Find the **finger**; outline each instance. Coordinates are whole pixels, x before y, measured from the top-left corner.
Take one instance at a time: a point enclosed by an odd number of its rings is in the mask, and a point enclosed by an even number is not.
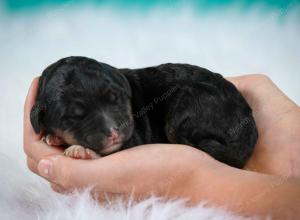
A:
[[[131,195],[128,195],[119,193],[115,193],[99,191],[94,188],[91,188],[91,191],[90,191],[92,198],[100,203],[103,202],[107,203],[113,201],[114,201],[117,199],[121,199],[125,200],[126,198],[127,202],[131,197]],[[67,190],[62,187],[59,185],[54,183],[50,183],[50,185],[51,189],[57,193],[64,194],[74,192],[71,190]]]
[[[141,173],[147,173],[147,175],[156,175],[155,170],[162,168],[151,160],[145,160],[141,158],[150,157],[157,158],[157,151],[164,149],[159,145],[146,145],[144,146],[140,146],[133,149],[121,151],[99,159],[93,160],[78,160],[59,155],[46,157],[39,162],[38,167],[39,174],[49,181],[54,183],[60,186],[67,191],[71,191],[74,189],[80,189],[86,187],[93,187],[98,192],[107,192],[115,194],[127,194],[132,192],[136,187],[140,188]],[[170,148],[179,150],[181,156],[185,152],[187,152],[189,156],[190,151],[185,151],[186,147],[187,146],[176,145],[177,149],[172,145],[163,145],[166,149],[170,149]],[[211,164],[212,158],[205,154],[203,158]],[[195,148],[188,147],[192,150],[198,152]],[[140,163],[145,163],[142,167]],[[144,151],[149,148],[149,151]],[[215,165],[215,160],[213,164]]]
[[[43,142],[41,140],[42,134],[36,134],[31,124],[30,119],[30,113],[33,106],[34,105],[37,93],[38,87],[39,78],[35,78],[32,83],[28,92],[25,103],[24,108],[24,132],[23,136],[24,140],[23,139],[24,149],[25,153],[33,160],[37,163],[41,158],[47,156],[45,155],[62,154],[62,149],[49,146]]]
[[[261,77],[263,75],[261,74],[246,74],[248,75],[243,75],[232,77],[226,77],[226,79],[232,83],[237,87],[239,91],[243,93],[247,84],[248,84],[252,82],[257,78]]]
[[[62,140],[63,139],[55,135],[47,135],[45,139],[45,141],[48,145],[55,146],[60,146],[66,143]]]
[[[277,116],[283,112],[284,112],[288,109],[294,108],[297,105],[283,93],[272,81],[268,76],[261,74],[249,74],[251,75],[246,75],[235,77],[228,77],[227,79],[237,86],[238,89],[242,94],[254,111],[263,111],[267,113],[276,111]],[[265,104],[268,103],[268,105]]]
[[[29,157],[37,163],[43,158],[47,156],[54,155],[63,155],[63,150],[61,147],[51,146],[48,145],[42,141],[33,141],[35,142],[26,143],[26,147],[24,147],[24,150],[28,157]]]
[[[113,202],[111,201],[121,200],[125,202],[126,201],[130,201],[128,200],[132,199],[133,195],[129,193],[130,194],[119,193],[107,192],[99,191],[95,189],[92,189],[91,191],[91,195],[93,199],[97,201],[99,203],[103,203],[104,205]],[[136,195],[135,198],[136,199],[137,199]]]
[[[38,174],[37,164],[34,160],[29,157],[27,157],[27,167],[34,173]]]
[[[24,108],[24,137],[23,135],[24,140],[24,144],[27,143],[34,142],[32,141],[37,141],[41,139],[41,135],[40,134],[36,134],[31,124],[30,119],[30,113],[32,108],[35,103],[35,101],[37,94],[38,88],[39,78],[35,78],[32,83],[29,90],[25,101]],[[26,145],[23,147],[27,147]]]
[[[58,193],[65,193],[66,192],[62,187],[57,184],[53,183],[50,183],[50,185],[53,191],[57,192]]]
[[[58,185],[67,190],[71,190],[75,188],[81,188],[95,185],[104,191],[108,192],[112,192],[117,189],[121,189],[121,184],[117,180],[122,176],[127,175],[125,170],[122,169],[122,162],[117,160],[119,158],[113,155],[105,157],[101,159],[93,160],[78,160],[63,156],[59,155],[54,156],[50,156],[43,159],[38,163],[38,171],[40,175],[49,181],[54,183]]]

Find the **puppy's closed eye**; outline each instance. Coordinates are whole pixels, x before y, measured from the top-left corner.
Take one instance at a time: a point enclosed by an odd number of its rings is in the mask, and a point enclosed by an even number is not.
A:
[[[84,107],[79,104],[76,104],[74,103],[70,105],[67,110],[67,115],[71,118],[79,118],[84,116],[85,112],[85,111]]]
[[[119,96],[120,94],[115,93],[117,92],[110,92],[108,95],[108,100],[111,102],[117,102],[119,98]]]
[[[85,114],[85,110],[82,105],[75,103],[71,103],[67,108],[66,113],[62,121],[62,123],[63,127],[68,128],[70,128],[74,126],[80,121],[84,118]]]
[[[64,128],[71,128],[77,124],[75,123],[79,123],[78,122],[75,118],[66,118],[62,120],[62,124]]]

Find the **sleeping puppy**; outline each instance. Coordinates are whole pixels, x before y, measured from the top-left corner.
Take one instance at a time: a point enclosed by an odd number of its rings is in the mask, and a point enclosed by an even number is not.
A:
[[[70,57],[59,60],[44,70],[40,78],[36,103],[31,110],[31,123],[36,133],[43,132],[49,145],[59,145],[66,148],[65,154],[71,157],[84,159],[94,158],[142,144],[159,143],[169,143],[190,145],[206,152],[216,159],[229,165],[240,168],[244,166],[253,151],[258,135],[251,109],[234,85],[224,79],[221,75],[200,67],[187,64],[164,64],[157,66],[138,69],[119,69],[86,57]]]

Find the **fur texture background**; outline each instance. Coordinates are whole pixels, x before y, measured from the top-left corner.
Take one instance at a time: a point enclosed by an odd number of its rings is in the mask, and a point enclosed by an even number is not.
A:
[[[287,95],[300,105],[300,89],[298,85],[300,80],[300,46],[299,42],[300,30],[298,5],[291,5],[288,11],[275,11],[264,14],[259,6],[248,13],[242,13],[236,8],[225,9],[215,14],[202,16],[196,15],[189,7],[180,12],[166,11],[154,11],[145,15],[136,14],[130,15],[120,11],[110,9],[84,8],[64,8],[27,14],[10,15],[0,8],[0,123],[0,219],[100,219],[235,219],[231,215],[219,209],[206,208],[201,204],[194,208],[185,208],[181,201],[166,202],[153,198],[131,206],[127,210],[123,204],[118,203],[100,207],[91,200],[87,193],[64,196],[52,192],[45,181],[29,172],[26,167],[25,158],[22,148],[22,114],[24,100],[32,78],[38,75],[49,64],[62,57],[73,55],[89,56],[118,67],[143,67],[168,62],[185,62],[198,65],[226,75],[236,75],[248,73],[264,73],[269,75]]]

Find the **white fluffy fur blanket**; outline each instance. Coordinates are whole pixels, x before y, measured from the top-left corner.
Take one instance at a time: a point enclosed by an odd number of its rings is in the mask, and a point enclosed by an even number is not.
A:
[[[196,219],[215,220],[238,219],[222,209],[204,207],[203,203],[194,208],[188,208],[180,201],[163,202],[155,197],[133,205],[126,208],[126,204],[116,203],[100,206],[91,199],[87,192],[70,195],[60,195],[53,192],[45,181],[29,172],[26,167],[25,158],[22,148],[22,111],[24,99],[33,76],[37,76],[49,64],[64,56],[81,55],[92,57],[119,67],[139,67],[159,64],[166,62],[186,62],[202,66],[227,75],[250,73],[267,73],[295,102],[300,103],[300,93],[298,84],[300,80],[300,46],[299,41],[300,31],[297,13],[299,9],[290,8],[290,13],[276,11],[266,14],[261,13],[260,8],[254,8],[251,13],[239,13],[235,7],[209,16],[196,16],[189,8],[180,12],[164,11],[156,11],[143,16],[136,14],[130,15],[110,9],[80,8],[62,9],[25,14],[11,15],[2,11],[0,6],[0,122],[0,219],[20,219],[24,220],[41,219],[55,220],[60,219],[72,220],[83,219],[151,219],[155,220],[170,219]],[[279,23],[277,17],[285,17]]]

